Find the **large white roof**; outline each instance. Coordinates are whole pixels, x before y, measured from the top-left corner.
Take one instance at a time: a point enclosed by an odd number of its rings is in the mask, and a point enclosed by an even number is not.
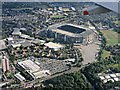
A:
[[[22,81],[26,79],[20,74],[20,72],[14,75],[17,79],[18,78],[21,82]]]

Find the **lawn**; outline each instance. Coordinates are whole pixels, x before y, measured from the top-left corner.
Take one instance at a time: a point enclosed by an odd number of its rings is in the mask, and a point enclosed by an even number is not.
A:
[[[14,8],[11,10],[16,10],[14,11],[21,10],[30,9],[34,9],[32,8]]]
[[[120,63],[118,64],[116,64],[111,67],[115,68],[119,68],[118,69],[120,73]]]
[[[2,36],[0,36],[0,39],[2,39]]]
[[[110,52],[105,50],[103,50],[102,58],[105,59],[105,58],[110,56]]]
[[[110,30],[101,30],[101,31],[106,39],[107,39],[107,44],[112,46],[118,44],[118,33],[114,31]]]
[[[67,16],[60,15],[56,15],[54,16],[49,16],[52,18],[57,18],[55,19],[59,18],[62,18]]]

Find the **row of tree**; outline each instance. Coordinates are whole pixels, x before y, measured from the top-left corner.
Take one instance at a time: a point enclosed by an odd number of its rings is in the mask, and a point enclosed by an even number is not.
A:
[[[75,72],[68,74],[64,74],[60,76],[47,80],[43,82],[45,84],[46,88],[79,88],[77,89],[84,88],[91,88],[91,84],[89,83],[84,75],[85,74],[83,74],[80,72]]]

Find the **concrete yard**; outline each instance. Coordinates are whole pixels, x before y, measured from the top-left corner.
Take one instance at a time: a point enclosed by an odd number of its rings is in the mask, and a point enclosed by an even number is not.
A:
[[[6,47],[5,42],[2,40],[0,40],[0,50],[7,48]]]
[[[83,64],[86,64],[94,62],[98,59],[96,59],[96,54],[99,52],[100,46],[94,43],[92,44],[90,44],[86,46],[79,46],[82,48],[80,48],[83,58],[84,59]]]

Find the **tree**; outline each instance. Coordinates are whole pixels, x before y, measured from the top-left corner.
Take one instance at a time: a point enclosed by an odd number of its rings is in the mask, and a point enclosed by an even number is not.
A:
[[[10,73],[10,70],[7,70],[7,73]]]
[[[76,66],[79,67],[81,67],[81,63],[79,61]]]
[[[12,75],[11,73],[10,78],[13,79],[14,77],[13,73]]]
[[[49,87],[53,88],[53,84],[49,84]]]
[[[21,45],[20,48],[21,49],[25,48]]]

